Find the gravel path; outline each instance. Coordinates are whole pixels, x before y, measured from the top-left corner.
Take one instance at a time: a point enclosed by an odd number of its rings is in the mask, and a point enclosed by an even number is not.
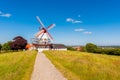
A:
[[[63,76],[54,66],[42,52],[39,52],[37,55],[35,63],[34,68],[32,75],[31,80],[67,80],[67,79],[63,77]]]

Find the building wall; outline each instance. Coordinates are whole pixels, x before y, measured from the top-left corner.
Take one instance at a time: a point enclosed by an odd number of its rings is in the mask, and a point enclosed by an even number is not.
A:
[[[61,48],[57,49],[59,48],[54,49],[46,48],[38,48],[38,52],[40,52],[44,50],[62,50],[67,51],[67,48]]]

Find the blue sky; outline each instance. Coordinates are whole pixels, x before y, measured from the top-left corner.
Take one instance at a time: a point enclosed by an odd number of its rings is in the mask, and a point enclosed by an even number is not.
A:
[[[23,37],[28,40],[29,43],[31,38],[33,38],[35,33],[39,31],[38,28],[40,26],[35,16],[39,16],[42,21],[46,27],[50,25],[51,23],[55,23],[57,25],[49,31],[53,37],[55,43],[63,43],[69,45],[84,45],[89,42],[96,43],[94,44],[101,45],[120,45],[120,0],[18,0],[5,0],[0,2],[0,43],[4,43],[4,42],[12,40],[14,37],[19,35]]]

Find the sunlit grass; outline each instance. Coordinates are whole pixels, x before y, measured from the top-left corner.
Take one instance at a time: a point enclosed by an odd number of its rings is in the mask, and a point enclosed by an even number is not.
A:
[[[20,52],[15,52],[0,54],[0,80],[30,80],[31,75],[33,68],[35,60],[36,54],[38,52],[34,51],[22,51]]]
[[[63,73],[66,78],[68,78],[68,80],[120,80],[120,56],[103,55],[99,54],[95,54],[82,52],[72,51],[44,51],[44,52],[46,55],[59,70]]]

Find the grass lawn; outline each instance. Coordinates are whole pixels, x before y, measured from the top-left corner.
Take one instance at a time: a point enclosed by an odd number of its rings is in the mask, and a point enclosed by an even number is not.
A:
[[[31,75],[33,68],[33,66],[35,61],[36,53],[38,52],[34,51],[25,51],[21,52],[15,52],[0,54],[0,80],[30,80]]]
[[[83,52],[71,51],[44,51],[43,53],[47,54],[46,55],[52,62],[61,72],[67,79],[68,77],[68,80],[120,80],[120,56],[105,55],[99,54],[95,54]]]

